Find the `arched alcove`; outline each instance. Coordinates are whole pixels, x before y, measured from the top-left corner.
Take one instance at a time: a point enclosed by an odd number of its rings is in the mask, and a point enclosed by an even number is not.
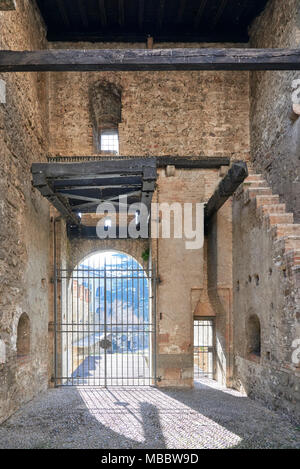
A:
[[[25,313],[23,313],[20,317],[18,322],[17,331],[17,357],[18,359],[22,359],[27,358],[30,354],[30,321],[29,316]]]
[[[90,90],[90,110],[94,136],[94,146],[96,151],[100,152],[117,154],[119,150],[119,142],[118,125],[121,121],[121,107],[122,109],[121,96],[122,92],[120,87],[116,84],[105,80],[100,80],[93,84]]]
[[[259,358],[261,355],[261,328],[260,321],[257,315],[255,314],[251,314],[248,318],[247,323],[247,327],[246,331],[247,337],[247,347],[248,355],[251,356],[251,355]]]

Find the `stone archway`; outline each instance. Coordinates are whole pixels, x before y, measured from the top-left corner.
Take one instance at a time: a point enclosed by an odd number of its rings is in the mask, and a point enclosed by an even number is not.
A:
[[[73,385],[151,385],[155,380],[154,360],[155,338],[155,320],[151,300],[152,278],[151,271],[145,268],[133,257],[118,250],[99,249],[82,258],[70,274],[67,269],[61,271],[60,279],[62,287],[61,309],[58,313],[59,324],[56,333],[56,341],[61,345],[56,348],[60,356],[55,360],[59,365],[56,370],[56,384]]]

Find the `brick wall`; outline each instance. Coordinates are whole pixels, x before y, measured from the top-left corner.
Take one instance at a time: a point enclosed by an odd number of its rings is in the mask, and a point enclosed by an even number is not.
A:
[[[178,155],[227,156],[237,159],[247,159],[250,153],[249,142],[249,74],[245,72],[175,72],[123,72],[71,73],[51,73],[50,102],[50,118],[51,152],[52,156],[63,155],[90,155],[94,153],[91,111],[89,107],[89,90],[97,80],[105,79],[122,87],[122,121],[119,125],[120,143],[120,154],[132,156],[139,155]],[[125,44],[79,44],[77,48],[118,48],[129,47]],[[51,47],[74,48],[74,44],[51,44]],[[156,47],[171,47],[175,44],[157,44]],[[130,48],[142,47],[131,43]],[[177,48],[189,45],[176,44]]]

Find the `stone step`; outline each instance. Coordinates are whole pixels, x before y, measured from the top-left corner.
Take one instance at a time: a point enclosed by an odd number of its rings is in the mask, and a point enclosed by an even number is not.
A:
[[[287,224],[292,224],[294,220],[294,218],[293,213],[269,213],[267,214],[266,215],[266,219],[267,217],[270,224],[270,225]]]
[[[300,234],[299,236],[295,235],[292,235],[288,236],[282,237],[274,241],[274,245],[276,249],[277,246],[282,246],[285,251],[288,251],[296,249],[300,249]]]
[[[272,193],[271,189],[267,186],[265,187],[257,187],[259,188],[252,187],[248,188],[247,191],[250,195],[252,199],[254,197],[257,195],[272,195]]]
[[[262,178],[265,177],[261,174],[254,173],[256,172],[252,170],[248,170],[248,174],[249,174],[247,179],[250,178],[254,180],[264,179]]]
[[[277,237],[278,238],[285,237],[291,235],[299,235],[300,237],[300,224],[278,224],[273,226],[273,228]]]
[[[259,195],[272,195],[272,192],[270,188],[266,187],[254,188],[250,187],[245,189],[245,193],[244,202],[247,203],[252,199]]]
[[[257,212],[258,216],[263,216],[267,222],[274,236],[274,246],[282,252],[283,249],[286,262],[290,273],[295,269],[299,268],[300,264],[300,224],[293,224],[294,218],[293,213],[287,213],[285,204],[280,202],[279,195],[273,195],[271,189],[266,181],[261,174],[257,174],[253,171],[249,169],[249,176],[240,187],[244,193],[244,203],[247,204],[251,200],[255,200]]]
[[[258,207],[258,209],[261,214],[272,213],[285,213],[286,211],[286,205],[284,204],[269,204],[265,205],[262,205]]]
[[[256,198],[256,206],[259,207],[263,205],[270,205],[279,204],[279,202],[280,200],[278,195],[257,195]]]
[[[250,181],[246,180],[244,181],[244,185],[245,189],[249,188],[256,188],[263,187],[268,188],[267,182],[266,181],[262,179],[261,181]]]

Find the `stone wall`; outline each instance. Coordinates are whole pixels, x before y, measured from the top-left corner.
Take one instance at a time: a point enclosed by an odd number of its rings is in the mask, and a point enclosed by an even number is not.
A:
[[[300,128],[300,119],[292,113],[292,80],[300,77],[299,72],[262,72],[250,72],[250,102],[251,158],[256,170],[263,173],[275,192],[279,194],[282,200],[287,203],[288,210],[293,211],[296,221],[300,221],[300,176],[299,172]],[[295,48],[300,46],[300,5],[298,0],[270,0],[265,10],[254,22],[250,31],[251,39],[250,43],[251,47],[266,48]]]
[[[48,247],[49,226],[48,205],[38,192],[32,189],[30,167],[32,162],[44,160],[48,145],[47,76],[44,74],[18,73],[2,74],[0,78],[6,82],[6,103],[0,104],[0,223],[1,227],[0,244],[0,338],[5,344],[5,360],[0,365],[0,421],[4,420],[21,405],[47,386],[48,286]],[[40,49],[46,47],[45,31],[34,2],[27,0],[16,0],[16,11],[0,11],[0,49]],[[30,320],[30,335],[31,349],[28,357],[18,358],[16,348],[18,320],[22,313],[27,313]]]
[[[227,156],[237,159],[247,159],[250,153],[249,142],[249,74],[245,72],[173,72],[111,72],[81,73],[51,73],[50,104],[51,155],[55,156],[94,155],[93,135],[93,125],[89,102],[89,92],[100,79],[115,83],[122,89],[122,121],[119,125],[120,145],[120,154],[130,156],[169,155],[190,156],[194,155],[211,156]],[[78,43],[76,48],[125,48],[127,44],[98,44]],[[74,44],[51,44],[51,47],[74,48]],[[175,44],[157,44],[156,47],[171,47]],[[176,47],[188,47],[188,44],[176,44]],[[131,49],[142,45],[131,44]]]

